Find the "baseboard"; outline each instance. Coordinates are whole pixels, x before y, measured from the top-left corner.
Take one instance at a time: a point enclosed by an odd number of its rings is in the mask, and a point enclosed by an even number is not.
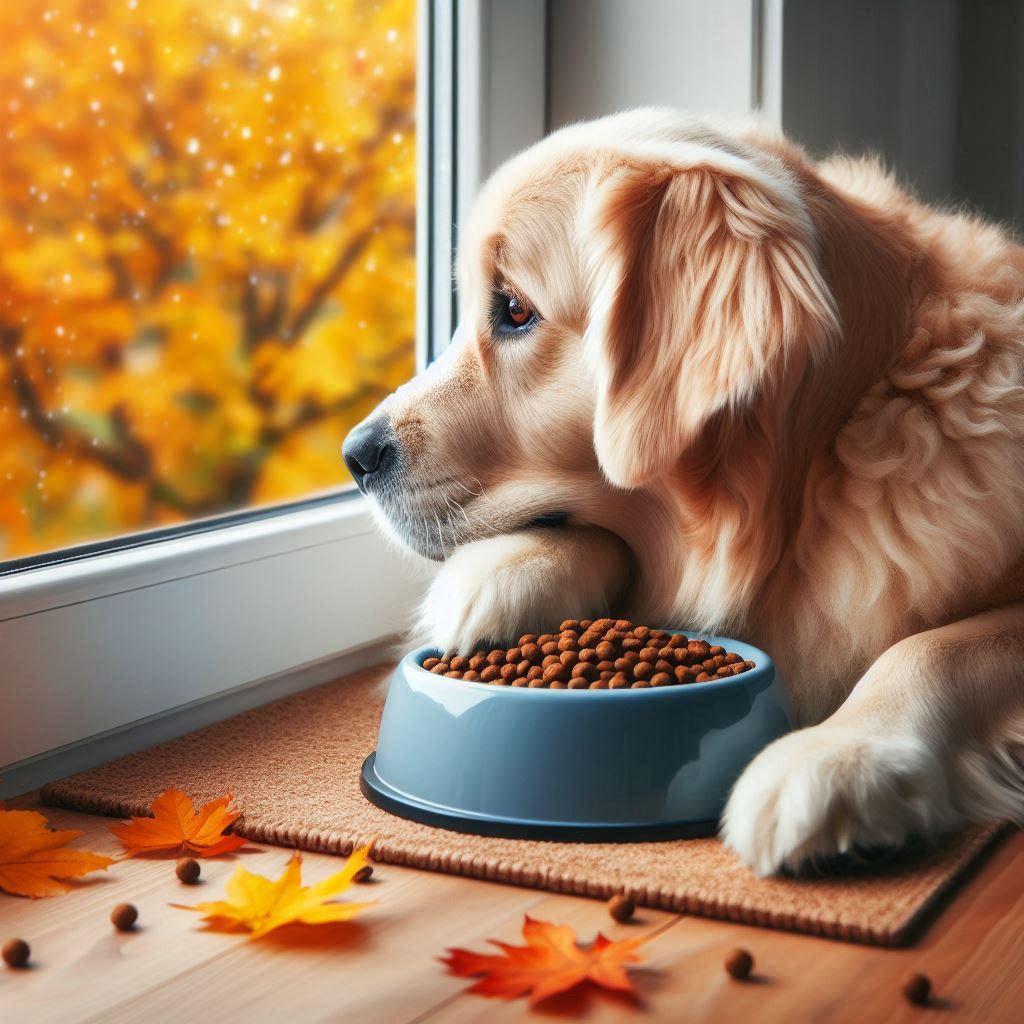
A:
[[[394,658],[398,637],[391,637],[333,657],[306,664],[296,669],[251,682],[208,698],[185,704],[164,713],[152,716],[0,769],[0,799],[7,799],[32,791],[53,780],[77,773],[126,755],[158,744],[256,707],[322,684],[363,667]]]

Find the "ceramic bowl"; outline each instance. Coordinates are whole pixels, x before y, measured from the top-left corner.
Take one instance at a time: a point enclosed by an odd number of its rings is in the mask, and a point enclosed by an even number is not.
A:
[[[771,658],[763,651],[735,639],[678,631],[723,647],[756,664],[752,670],[719,681],[640,689],[578,690],[501,686],[448,678],[422,669],[422,661],[440,652],[424,647],[406,656],[396,668],[387,695],[376,752],[365,759],[361,783],[364,794],[377,805],[404,818],[473,834],[581,841],[608,841],[713,834],[733,781],[762,748],[792,728],[783,685]]]

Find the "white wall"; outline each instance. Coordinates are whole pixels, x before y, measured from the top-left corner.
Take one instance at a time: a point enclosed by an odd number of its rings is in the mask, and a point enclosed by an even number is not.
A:
[[[642,105],[668,105],[700,112],[736,113],[750,111],[757,94],[755,51],[756,30],[755,16],[758,5],[750,0],[549,0],[548,45],[549,96],[548,125],[553,129],[570,122]]]

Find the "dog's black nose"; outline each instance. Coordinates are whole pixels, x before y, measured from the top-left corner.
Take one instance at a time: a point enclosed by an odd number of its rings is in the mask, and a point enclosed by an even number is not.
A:
[[[372,482],[381,480],[391,468],[395,460],[395,449],[390,437],[389,425],[386,417],[381,416],[359,425],[351,431],[343,442],[342,455],[345,463],[359,489],[364,493]]]

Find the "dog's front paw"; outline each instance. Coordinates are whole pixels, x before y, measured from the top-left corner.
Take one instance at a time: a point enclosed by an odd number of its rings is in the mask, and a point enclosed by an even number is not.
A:
[[[421,606],[414,629],[414,637],[449,652],[467,653],[482,640],[511,644],[523,633],[553,629],[565,618],[605,614],[626,576],[627,551],[616,536],[595,528],[576,528],[529,530],[473,542],[457,549],[437,572]]]
[[[794,870],[817,859],[864,850],[900,846],[912,835],[926,835],[955,825],[958,819],[949,799],[948,785],[939,754],[914,735],[872,735],[827,723],[788,735],[768,747],[748,766],[734,787],[722,819],[722,838],[757,874],[765,876],[784,868]]]

